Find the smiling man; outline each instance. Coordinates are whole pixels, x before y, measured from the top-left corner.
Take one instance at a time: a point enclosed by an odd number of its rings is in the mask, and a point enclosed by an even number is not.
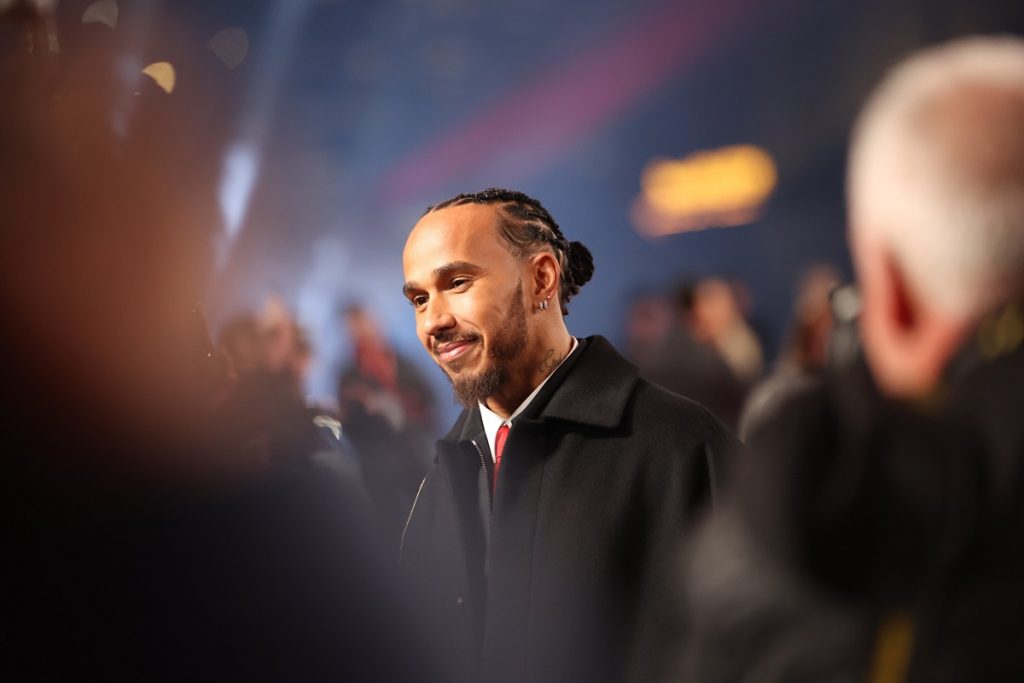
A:
[[[564,322],[568,302],[593,275],[593,257],[581,243],[568,241],[542,204],[519,192],[491,189],[459,196],[431,207],[412,230],[404,250],[405,295],[415,311],[418,338],[451,382],[456,399],[466,407],[449,434],[438,443],[437,458],[418,495],[403,536],[402,565],[415,580],[427,614],[451,662],[457,663],[466,679],[492,681],[593,681],[648,677],[663,658],[664,629],[659,620],[674,548],[683,530],[710,496],[730,438],[717,419],[702,407],[647,382],[602,337],[572,338]]]

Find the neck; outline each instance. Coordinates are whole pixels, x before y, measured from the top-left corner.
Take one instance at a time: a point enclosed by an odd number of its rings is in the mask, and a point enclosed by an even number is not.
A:
[[[523,363],[512,375],[508,377],[500,390],[485,400],[485,406],[506,420],[521,404],[558,366],[567,356],[572,347],[572,339],[564,325],[560,324],[557,329],[538,336],[537,343],[533,344],[529,354],[524,353]]]

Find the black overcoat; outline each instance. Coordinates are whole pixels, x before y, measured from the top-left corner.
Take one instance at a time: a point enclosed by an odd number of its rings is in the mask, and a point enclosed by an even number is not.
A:
[[[972,334],[947,367],[942,383],[928,399],[911,402],[888,398],[877,388],[863,356],[847,367],[833,368],[785,399],[772,417],[749,434],[749,456],[737,469],[725,501],[695,538],[694,559],[687,563],[689,631],[680,679],[714,683],[753,679],[762,683],[885,680],[927,683],[1024,681],[1024,405],[1024,305],[997,310]]]
[[[722,456],[733,442],[721,423],[702,406],[648,382],[601,336],[582,339],[580,348],[561,365],[528,408],[514,422],[505,447],[498,486],[492,498],[489,491],[491,459],[478,408],[465,410],[448,435],[438,442],[437,457],[417,496],[403,537],[401,564],[416,584],[428,619],[449,661],[471,681],[619,681],[655,666],[662,656],[661,607],[669,601],[665,588],[681,533],[711,496],[722,473]]]

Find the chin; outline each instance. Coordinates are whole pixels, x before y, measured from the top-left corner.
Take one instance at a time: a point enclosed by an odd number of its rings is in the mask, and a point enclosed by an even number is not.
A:
[[[438,359],[436,361],[443,372],[451,377],[459,376],[465,370],[464,365],[457,361],[453,363],[446,363]]]

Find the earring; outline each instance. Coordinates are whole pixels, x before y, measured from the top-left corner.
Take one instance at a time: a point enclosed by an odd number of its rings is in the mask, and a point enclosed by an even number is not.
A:
[[[550,296],[543,300],[538,304],[538,308],[540,311],[544,311],[548,309]]]

